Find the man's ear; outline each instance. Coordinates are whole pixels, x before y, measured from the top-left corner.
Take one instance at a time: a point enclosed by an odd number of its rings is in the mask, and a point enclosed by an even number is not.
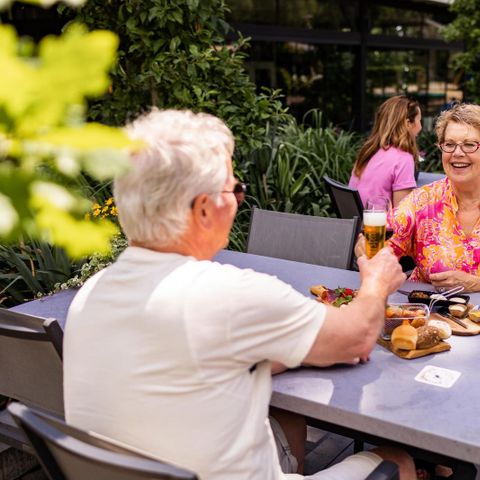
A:
[[[212,199],[210,195],[204,194],[199,194],[194,200],[192,206],[192,212],[193,220],[201,227],[206,229],[211,228],[212,224],[213,216],[212,218],[214,204]]]

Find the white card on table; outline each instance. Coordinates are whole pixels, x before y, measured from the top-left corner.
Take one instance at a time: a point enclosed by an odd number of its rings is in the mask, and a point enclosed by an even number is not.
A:
[[[460,376],[461,372],[453,370],[428,365],[423,368],[417,375],[414,379],[417,381],[445,388],[450,388],[456,381]]]

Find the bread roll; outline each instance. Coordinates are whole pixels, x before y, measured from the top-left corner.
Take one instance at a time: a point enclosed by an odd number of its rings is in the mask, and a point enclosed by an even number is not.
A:
[[[410,325],[406,324],[402,324],[393,330],[391,337],[391,342],[394,347],[399,349],[406,350],[412,350],[416,349],[418,334],[416,329]]]
[[[428,323],[429,326],[432,326],[438,328],[440,337],[443,340],[448,338],[452,335],[452,331],[451,327],[446,321],[440,320],[430,320]]]
[[[418,328],[422,326],[426,325],[426,317],[424,316],[420,316],[416,317],[411,320],[411,324],[414,328]]]
[[[417,349],[423,349],[430,348],[438,344],[441,340],[439,329],[433,326],[428,325],[428,326],[419,327],[417,330],[418,335],[417,344]]]

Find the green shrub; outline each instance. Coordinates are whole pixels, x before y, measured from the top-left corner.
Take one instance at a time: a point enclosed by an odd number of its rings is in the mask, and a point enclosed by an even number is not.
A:
[[[331,124],[324,126],[321,111],[310,111],[308,122],[309,126],[299,124],[292,117],[289,122],[267,132],[262,146],[252,151],[238,162],[239,174],[248,185],[249,189],[246,203],[237,216],[230,239],[230,248],[242,251],[245,247],[250,217],[250,209],[254,206],[265,209],[313,215],[332,216],[333,212],[322,178],[325,174],[344,183],[348,182],[359,146],[360,138],[357,134],[338,129]]]
[[[462,52],[456,55],[454,62],[454,66],[459,73],[465,75],[466,82],[464,83],[466,97],[479,104],[480,100],[480,12],[478,0],[456,0],[450,5],[450,10],[456,14],[455,18],[443,31],[444,36],[447,41],[460,41],[464,43],[464,48]]]
[[[153,105],[163,108],[180,108],[213,113],[226,121],[236,137],[238,151],[244,152],[261,145],[268,122],[275,123],[281,122],[287,117],[279,99],[279,92],[266,90],[258,95],[244,68],[245,50],[248,45],[244,38],[230,45],[226,44],[225,37],[230,28],[225,21],[226,5],[225,0],[177,0],[173,3],[162,0],[147,0],[136,2],[89,0],[75,18],[91,28],[110,29],[120,37],[118,63],[113,72],[110,93],[97,102],[91,103],[90,116],[113,125],[122,125],[127,120]]]
[[[63,249],[32,239],[27,242],[12,246],[6,246],[0,245],[0,304],[5,307],[10,307],[28,300],[32,300],[40,294],[46,294],[53,290],[56,284],[66,282],[75,272],[81,266],[82,262],[72,262],[68,257]]]
[[[435,132],[432,131],[422,130],[417,139],[419,150],[422,154],[424,161],[420,166],[420,170],[428,172],[443,172],[443,169],[441,159],[441,153],[437,145],[437,140]]]

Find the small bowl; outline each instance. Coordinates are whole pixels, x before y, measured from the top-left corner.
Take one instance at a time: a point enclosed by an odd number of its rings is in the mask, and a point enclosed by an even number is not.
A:
[[[468,313],[468,317],[471,321],[479,323],[480,321],[480,309],[473,309]]]
[[[462,304],[458,303],[460,304],[454,304],[449,306],[448,308],[449,314],[457,318],[463,318],[467,315],[468,309],[467,305],[466,304]]]
[[[381,333],[381,337],[385,340],[390,340],[391,334],[394,329],[403,323],[404,320],[408,320],[409,324],[412,324],[416,327],[428,323],[430,313],[427,305],[423,303],[401,303],[395,304],[391,303],[387,305],[385,313],[385,319],[384,326]]]

